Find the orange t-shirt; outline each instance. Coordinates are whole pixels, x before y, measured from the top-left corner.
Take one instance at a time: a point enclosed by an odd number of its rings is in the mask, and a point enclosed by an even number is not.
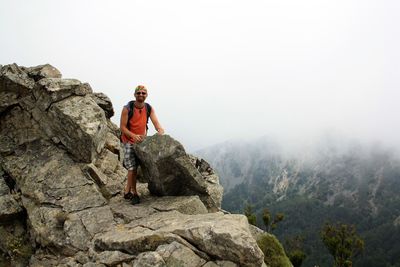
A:
[[[146,135],[147,115],[146,105],[141,109],[134,107],[134,112],[132,117],[129,122],[129,131],[137,135]],[[122,135],[122,142],[125,143],[134,143],[136,142],[132,139],[131,139],[123,134]]]

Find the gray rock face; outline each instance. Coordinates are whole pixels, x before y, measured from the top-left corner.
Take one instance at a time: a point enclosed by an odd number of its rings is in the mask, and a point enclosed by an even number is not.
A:
[[[252,237],[248,225],[247,218],[242,215],[224,215],[220,213],[216,213],[193,215],[185,215],[175,211],[171,212],[156,213],[140,220],[133,221],[123,227],[119,226],[103,234],[100,234],[95,237],[95,243],[97,248],[107,250],[118,250],[127,251],[130,253],[137,253],[155,249],[160,247],[160,245],[173,242],[184,243],[187,241],[206,254],[220,259],[234,262],[242,266],[261,266],[263,261],[263,254]]]
[[[218,211],[221,205],[222,195],[223,190],[217,181],[212,181],[207,175],[203,175],[196,167],[190,156],[186,152],[181,144],[167,135],[155,135],[148,138],[143,142],[135,147],[136,153],[141,162],[141,167],[145,180],[149,181],[149,188],[150,192],[156,195],[163,196],[170,195],[174,196],[181,195],[198,195],[203,202],[210,211]]]
[[[92,96],[92,97],[97,104],[98,105],[103,109],[107,118],[111,118],[114,114],[114,111],[113,106],[111,101],[105,94],[101,93],[94,93]]]
[[[7,185],[4,179],[3,178],[1,171],[0,172],[0,196],[2,196],[8,194],[10,192],[10,188]]]
[[[0,196],[0,221],[10,220],[11,219],[16,217],[22,212],[22,208],[12,195],[9,194],[7,195]]]
[[[41,65],[33,67],[27,68],[27,71],[28,75],[36,81],[37,81],[44,78],[61,78],[62,76],[62,74],[54,67],[49,64],[44,64],[46,65]]]
[[[202,259],[191,250],[185,246],[177,242],[173,242],[169,244],[162,245],[157,248],[156,253],[160,255],[167,266],[172,266],[183,267],[188,266],[199,267],[206,263],[206,260]]]
[[[245,216],[210,213],[220,209],[222,190],[218,177],[206,162],[186,154],[182,145],[168,136],[152,136],[135,148],[143,164],[143,175],[148,183],[138,183],[137,187],[142,201],[139,205],[133,205],[121,197],[127,174],[121,163],[122,151],[118,138],[119,130],[109,119],[114,111],[110,100],[104,94],[93,94],[91,87],[74,79],[62,79],[58,70],[49,65],[26,68],[14,64],[0,67],[0,222],[0,235],[8,238],[0,240],[0,255],[8,255],[13,266],[216,266],[261,266],[264,257],[250,233]]]
[[[0,71],[0,113],[7,109],[9,107],[17,104],[19,100],[24,98],[28,96],[32,90],[35,84],[34,80],[28,76],[28,74],[22,70],[19,66],[15,64],[11,64],[2,67]]]
[[[61,142],[76,159],[80,161],[89,163],[93,161],[96,155],[101,152],[102,148],[104,147],[107,129],[106,119],[102,110],[90,97],[83,97],[75,96],[53,104],[50,108],[48,113],[51,120],[53,122],[52,129],[53,134],[59,138]]]

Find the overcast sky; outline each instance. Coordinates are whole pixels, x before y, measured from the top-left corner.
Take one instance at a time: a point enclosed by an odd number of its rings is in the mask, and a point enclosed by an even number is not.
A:
[[[112,120],[118,124],[122,108],[133,96],[133,90],[137,84],[145,84],[149,90],[148,102],[152,104],[166,132],[182,142],[188,150],[194,150],[227,140],[239,138],[253,138],[264,135],[291,136],[312,136],[322,131],[340,132],[351,137],[383,140],[400,147],[400,1],[370,0],[311,0],[237,1],[233,0],[163,1],[38,0],[34,1],[0,0],[0,65],[16,63],[25,67],[48,63],[58,68],[65,78],[75,78],[89,83],[96,92],[104,92],[112,100],[116,113]]]

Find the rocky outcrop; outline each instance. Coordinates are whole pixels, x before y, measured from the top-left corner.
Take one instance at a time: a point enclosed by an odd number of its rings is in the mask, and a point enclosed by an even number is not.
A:
[[[118,128],[109,120],[114,112],[111,102],[105,95],[93,92],[89,85],[74,79],[62,79],[60,71],[49,65],[26,68],[13,64],[0,67],[0,233],[3,238],[0,242],[0,264],[15,266],[225,266],[262,266],[264,256],[250,232],[246,217],[242,215],[223,214],[220,210],[222,191],[218,177],[205,161],[186,154],[181,144],[167,135],[150,137],[135,148],[143,166],[142,172],[146,183],[139,183],[138,188],[142,201],[140,205],[133,205],[122,198],[120,194],[125,182],[127,172],[121,164],[122,152],[118,137]]]

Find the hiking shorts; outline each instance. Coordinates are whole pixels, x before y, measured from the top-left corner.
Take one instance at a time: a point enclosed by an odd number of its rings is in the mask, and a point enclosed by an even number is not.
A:
[[[135,144],[128,143],[124,143],[123,145],[124,151],[124,157],[123,164],[124,166],[128,171],[137,170],[137,169],[139,165],[139,161],[134,150],[134,148]]]

